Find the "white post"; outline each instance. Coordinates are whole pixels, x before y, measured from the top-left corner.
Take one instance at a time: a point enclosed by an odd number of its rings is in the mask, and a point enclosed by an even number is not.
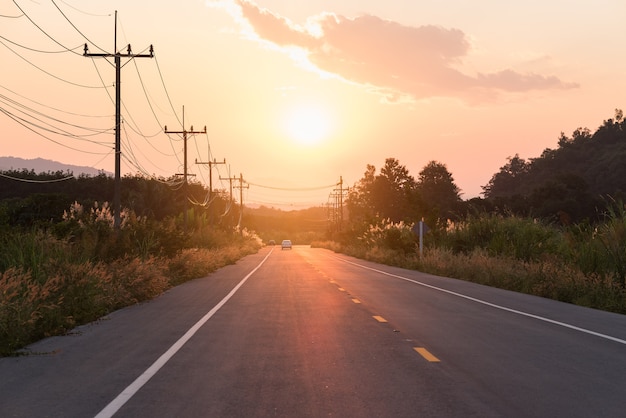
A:
[[[419,221],[419,250],[420,258],[422,257],[423,253],[423,224],[424,226],[423,220],[421,221]]]

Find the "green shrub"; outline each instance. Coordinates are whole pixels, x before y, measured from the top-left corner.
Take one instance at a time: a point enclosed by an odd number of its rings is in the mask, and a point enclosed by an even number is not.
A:
[[[543,224],[537,220],[512,216],[507,217],[493,214],[471,215],[464,221],[451,225],[446,232],[441,236],[439,244],[456,252],[470,252],[478,248],[485,249],[490,255],[510,257],[524,261],[538,260],[550,254],[560,254],[565,250],[561,232],[556,228]]]
[[[534,219],[487,214],[470,215],[463,221],[444,228],[435,228],[425,236],[425,250],[421,257],[414,252],[398,249],[396,234],[386,234],[392,226],[374,225],[364,234],[341,242],[317,241],[315,245],[360,258],[390,265],[416,269],[434,274],[466,280],[487,285],[615,312],[626,313],[626,211],[621,203],[609,211],[605,222],[595,227],[583,224],[561,229]]]

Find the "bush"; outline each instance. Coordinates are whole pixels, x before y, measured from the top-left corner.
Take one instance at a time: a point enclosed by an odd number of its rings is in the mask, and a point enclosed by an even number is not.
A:
[[[369,229],[364,232],[358,239],[366,248],[385,248],[402,252],[406,254],[414,252],[416,247],[416,236],[412,229],[413,225],[402,222],[395,223],[387,219],[381,219],[375,225],[371,225]]]
[[[563,251],[562,233],[558,229],[544,224],[537,220],[513,216],[507,217],[493,214],[472,215],[464,221],[452,224],[441,238],[439,244],[456,252],[470,252],[477,248],[481,248],[487,251],[490,255],[510,257],[527,262],[541,259],[547,255],[554,254],[561,255]]]

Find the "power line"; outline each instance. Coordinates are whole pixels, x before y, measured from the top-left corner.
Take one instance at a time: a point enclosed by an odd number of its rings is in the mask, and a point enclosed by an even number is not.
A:
[[[24,17],[24,14],[20,14],[22,15],[14,16],[4,15],[0,15],[1,19],[2,18],[16,19],[19,18]]]
[[[54,0],[51,0],[52,3],[61,14],[72,27],[86,40],[90,43],[95,46],[99,49],[104,52],[105,51],[104,49],[100,47],[92,41],[77,28],[74,24],[65,14],[58,6]]]
[[[48,54],[68,53],[66,52],[69,52],[65,49],[60,51],[46,51],[38,49],[37,49],[23,45],[9,39],[3,36],[0,36],[0,38],[14,45],[19,47],[30,51]],[[82,47],[82,43],[76,47],[72,49],[74,50],[78,49]]]
[[[96,17],[107,17],[112,15],[110,13],[106,14],[98,14],[87,12],[86,12],[83,10],[81,10],[70,4],[62,0],[61,1],[62,3],[71,8],[83,14]]]
[[[3,113],[10,118],[27,129],[36,134],[56,144],[69,149],[80,152],[85,153],[98,155],[102,155],[104,153],[91,152],[78,149],[67,145],[53,139],[37,131],[29,126],[27,126],[31,123],[7,111],[6,109],[0,108],[0,112]]]
[[[70,123],[43,113],[29,107],[1,94],[0,95],[0,101],[2,101],[8,106],[29,116],[33,119],[45,124],[48,126],[58,129],[58,132],[30,122],[32,125],[49,132],[79,139],[102,134],[111,131],[113,128],[97,129]],[[50,123],[45,122],[39,118],[33,116],[33,114],[44,117],[58,123],[91,132],[90,134],[79,135],[71,133],[62,129],[55,127]],[[26,111],[33,113],[29,115]]]
[[[77,116],[89,118],[110,118],[114,115],[90,115],[75,113],[64,110],[47,105],[29,98],[18,93],[4,86],[0,85],[0,88],[4,89],[15,95],[27,100],[40,106],[59,112],[74,116]]]
[[[24,57],[5,44],[4,42],[0,41],[0,45],[1,44],[10,51],[29,64],[40,71],[60,81],[79,87],[92,89],[96,89],[103,88],[102,86],[94,86],[84,85],[67,80],[53,74],[40,67]]]
[[[5,175],[7,174],[1,173],[0,172],[0,177],[6,178],[11,180],[23,182],[28,183],[35,183],[39,184],[54,183],[69,180],[75,178],[73,175],[68,176],[63,178],[47,180],[40,180],[26,179]]]
[[[327,185],[323,186],[319,186],[307,188],[288,188],[271,186],[263,185],[247,181],[248,184],[254,186],[269,189],[287,191],[311,191],[328,189],[336,186],[336,184]]]
[[[55,43],[68,51],[77,55],[81,55],[80,54],[67,47],[59,42],[53,37],[50,35],[44,30],[26,13],[24,11],[19,5],[16,0],[12,0],[15,5],[30,22],[46,36],[50,39]]]
[[[166,97],[167,97],[174,115],[177,117],[179,124],[183,125],[175,110],[173,105],[168,91],[166,87],[160,67],[157,59],[155,54],[155,61],[157,68],[163,87],[165,91]]]

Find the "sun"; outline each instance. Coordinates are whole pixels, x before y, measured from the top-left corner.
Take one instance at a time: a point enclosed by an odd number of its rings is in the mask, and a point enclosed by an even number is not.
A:
[[[287,134],[292,140],[302,145],[315,145],[324,141],[330,133],[331,127],[330,119],[327,111],[320,106],[312,105],[299,105],[289,109],[285,117],[284,127]]]

